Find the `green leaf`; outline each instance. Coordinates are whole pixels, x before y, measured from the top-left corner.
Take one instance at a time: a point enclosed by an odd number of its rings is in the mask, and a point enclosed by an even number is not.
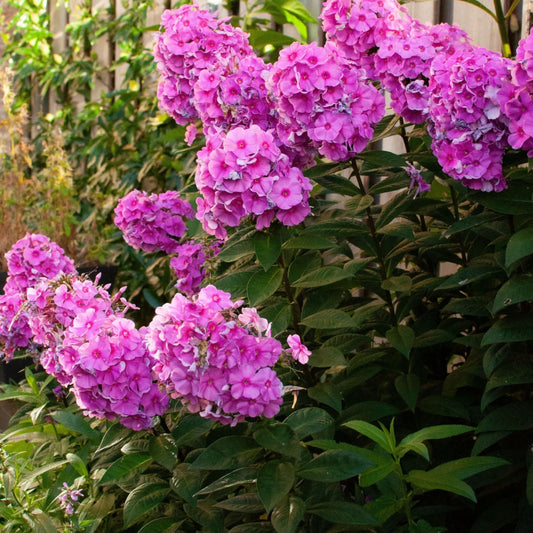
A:
[[[187,503],[194,504],[197,499],[195,495],[201,488],[204,475],[203,472],[196,470],[191,470],[188,463],[180,463],[175,467],[173,476],[170,481],[170,486],[175,493]]]
[[[476,201],[494,211],[505,214],[512,215],[531,215],[533,204],[532,200],[533,190],[533,185],[522,182],[514,182],[513,186],[495,195],[482,192],[469,192],[469,196],[472,201]],[[474,0],[463,0],[472,3]]]
[[[346,201],[344,204],[345,209],[347,214],[354,216],[360,215],[373,205],[375,200],[373,196],[367,194],[365,195],[358,195]]]
[[[490,373],[490,377],[486,386],[485,392],[488,392],[496,388],[533,383],[533,361],[528,354],[524,356],[518,354],[514,354],[507,360]]]
[[[272,533],[275,531],[269,522],[262,521],[264,522],[249,522],[232,527],[227,533],[259,533],[263,532],[268,533]]]
[[[170,490],[168,484],[164,483],[150,482],[145,482],[134,488],[128,495],[124,503],[124,527],[129,527],[140,519],[144,515],[155,508],[164,501]]]
[[[309,366],[317,368],[327,368],[335,366],[345,366],[348,364],[341,350],[328,346],[323,346],[313,351],[309,360]]]
[[[348,196],[360,196],[359,188],[349,180],[339,175],[330,174],[332,175],[326,175],[313,177],[312,179],[323,187],[337,194]]]
[[[56,525],[49,515],[40,510],[41,509],[36,509],[31,512],[31,517],[34,523],[34,528],[32,528],[33,533],[57,533],[58,530]]]
[[[291,284],[296,287],[304,287],[308,288],[315,287],[319,287],[329,285],[338,281],[352,277],[352,273],[335,266],[327,266],[318,269],[305,275]]]
[[[142,291],[142,294],[147,303],[154,309],[158,309],[157,308],[162,306],[162,302],[158,297],[152,290],[148,288],[144,288]]]
[[[527,476],[526,485],[526,494],[527,500],[530,506],[533,506],[533,463],[531,463],[529,467]]]
[[[533,328],[531,328],[533,313],[515,315],[503,318],[495,322],[484,335],[481,345],[485,346],[496,343],[503,343],[529,341],[533,339]]]
[[[461,418],[465,420],[470,420],[470,413],[467,406],[461,401],[457,399],[449,397],[437,395],[422,398],[418,403],[418,407],[421,411],[436,415],[457,418]]]
[[[230,245],[226,244],[221,251],[217,256],[217,260],[228,262],[233,262],[237,260],[247,256],[253,254],[255,250],[254,244],[254,240],[248,237],[249,238],[244,238]]]
[[[395,388],[410,410],[414,413],[420,390],[420,381],[417,375],[413,374],[400,374],[395,381]]]
[[[462,267],[457,273],[452,275],[438,286],[436,290],[453,289],[460,288],[487,278],[492,278],[497,277],[498,274],[502,274],[501,268],[488,265],[480,265],[482,266]]]
[[[415,338],[415,334],[413,330],[407,326],[399,325],[401,326],[393,327],[386,332],[386,337],[390,344],[406,357],[409,358],[411,350],[413,346]]]
[[[438,490],[442,490],[462,496],[476,503],[476,498],[473,490],[470,486],[460,479],[451,474],[447,474],[431,471],[412,470],[406,475],[406,480],[414,486],[423,491]]]
[[[441,329],[434,329],[425,332],[421,334],[416,337],[414,342],[413,347],[418,348],[423,348],[443,343],[450,342],[455,339],[455,334],[449,331]]]
[[[458,314],[466,316],[473,316],[486,317],[490,316],[490,312],[487,306],[487,302],[483,298],[475,297],[469,298],[461,298],[453,299],[442,309],[445,311],[454,314]]]
[[[489,432],[512,431],[517,431],[526,430],[533,427],[533,400],[528,400],[520,403],[512,403],[496,408],[485,416],[478,425],[477,430],[478,433]]]
[[[381,288],[388,291],[393,292],[409,292],[412,287],[412,281],[410,277],[406,275],[391,277],[385,280],[381,284]]]
[[[428,440],[439,439],[443,439],[474,431],[474,427],[463,425],[447,424],[449,425],[443,425],[429,426],[408,435],[399,443],[398,448],[405,447]]]
[[[496,313],[505,307],[525,301],[533,300],[533,276],[529,275],[524,275],[509,279],[498,291],[494,299],[492,311],[494,314]]]
[[[281,252],[281,238],[279,233],[259,232],[254,235],[254,245],[256,257],[263,268],[266,272],[276,262]]]
[[[358,158],[362,159],[366,162],[365,171],[369,168],[392,168],[394,167],[405,168],[405,158],[390,151],[369,150],[358,155]]]
[[[291,284],[307,274],[321,267],[322,262],[320,253],[316,251],[309,251],[297,256],[292,260],[288,270],[288,279]]]
[[[264,448],[277,452],[283,455],[294,457],[299,457],[301,453],[302,449],[296,436],[293,430],[288,424],[278,423],[272,423],[259,428],[254,434],[255,441]]]
[[[98,438],[102,435],[97,430],[93,429],[87,421],[81,416],[77,414],[62,410],[52,413],[52,417],[57,422],[64,426],[67,430],[75,432],[93,440]]]
[[[171,526],[176,525],[176,521],[174,518],[166,517],[157,518],[145,524],[137,533],[165,533]]]
[[[362,487],[367,487],[379,482],[386,477],[395,470],[396,464],[392,458],[387,456],[380,458],[381,463],[375,466],[376,467],[371,468],[364,472],[359,476],[359,485]]]
[[[214,493],[221,490],[225,490],[229,488],[238,487],[256,482],[258,474],[257,468],[253,467],[245,467],[229,472],[195,493],[195,496]]]
[[[215,423],[211,420],[197,416],[190,415],[181,419],[173,430],[172,435],[176,446],[188,445],[192,445],[196,443],[198,439],[207,433]]]
[[[238,468],[247,465],[253,461],[260,451],[259,445],[251,437],[239,436],[235,435],[220,438],[214,442],[204,450],[201,453],[191,465],[189,468],[203,470],[222,470]]]
[[[113,447],[117,446],[131,435],[133,431],[125,427],[120,424],[116,423],[111,425],[104,435],[100,444],[98,448],[95,453],[95,456],[102,453],[107,450]]]
[[[264,507],[257,493],[243,493],[224,500],[215,504],[216,508],[242,513],[251,513],[256,514],[264,512]]]
[[[248,299],[251,306],[254,306],[262,302],[275,293],[281,284],[283,276],[283,270],[278,267],[272,267],[267,272],[263,271],[260,271],[253,274],[248,283],[247,288]]]
[[[277,533],[295,533],[299,525],[305,514],[305,505],[304,501],[297,497],[288,497],[272,510],[271,521],[272,525]]]
[[[291,489],[295,481],[295,471],[294,466],[291,462],[275,461],[270,461],[262,466],[257,477],[257,490],[260,498],[268,513],[287,496]]]
[[[297,438],[301,440],[310,435],[318,433],[325,430],[331,429],[334,425],[334,421],[327,411],[324,410],[317,407],[309,407],[305,408],[299,409],[289,415],[283,422],[292,428]]]
[[[316,235],[306,234],[291,239],[283,244],[283,247],[287,249],[300,249],[315,250],[328,249],[337,246],[336,242],[335,242],[328,238],[323,237]]]
[[[257,50],[263,50],[264,46],[271,45],[277,47],[286,47],[297,40],[284,34],[273,30],[257,29],[252,29],[248,31],[250,35],[249,40],[252,47]]]
[[[134,453],[122,456],[113,463],[106,471],[100,480],[99,484],[115,483],[129,476],[135,472],[139,473],[147,467],[152,461],[151,455],[144,453]]]
[[[67,460],[79,474],[87,479],[89,478],[89,473],[84,461],[76,454],[72,453],[67,453],[65,457]]]
[[[307,393],[310,398],[316,401],[332,408],[340,414],[342,410],[342,398],[339,392],[334,385],[328,382],[322,382],[308,389]]]
[[[479,457],[466,457],[445,463],[442,464],[432,469],[432,473],[439,474],[441,473],[446,475],[450,474],[462,480],[489,469],[495,468],[509,464],[509,462],[501,458],[485,456],[481,456]]]
[[[513,234],[510,238],[507,245],[505,256],[505,265],[507,269],[515,262],[523,258],[533,254],[533,228],[525,228]]]
[[[343,524],[357,526],[364,526],[368,527],[379,526],[379,522],[361,506],[354,503],[342,501],[329,501],[316,504],[308,508],[308,513],[315,514],[328,521],[335,524]]]
[[[363,472],[374,466],[374,463],[370,461],[365,457],[355,452],[347,450],[328,450],[317,456],[307,463],[301,466],[298,470],[298,475],[303,478],[315,481],[326,482],[335,482],[350,478]]]
[[[343,424],[343,425],[360,433],[368,438],[373,441],[386,451],[390,453],[394,453],[390,443],[384,432],[375,426],[367,422],[360,420],[353,420]]]
[[[255,269],[253,270],[243,271],[230,274],[214,282],[214,285],[219,289],[230,293],[234,299],[246,296],[247,294],[246,288],[251,278],[256,271]]]
[[[306,326],[317,329],[327,329],[350,328],[355,328],[356,324],[352,317],[347,313],[338,309],[326,309],[313,314],[303,319],[300,323]]]
[[[287,329],[290,323],[292,315],[291,305],[286,301],[282,301],[261,309],[261,316],[269,322],[271,323],[271,333],[273,337]]]
[[[202,526],[202,529],[198,528],[196,530],[205,531],[211,531],[219,533],[223,531],[224,513],[213,505],[214,503],[211,499],[203,500],[195,504],[186,504],[182,507],[190,518]]]
[[[20,488],[24,491],[29,489],[33,484],[36,478],[51,471],[59,468],[68,463],[67,459],[49,463],[34,469],[27,473],[24,477],[20,482]]]
[[[149,452],[153,459],[168,470],[172,472],[177,460],[177,448],[174,441],[170,435],[163,434],[151,439],[150,440]]]

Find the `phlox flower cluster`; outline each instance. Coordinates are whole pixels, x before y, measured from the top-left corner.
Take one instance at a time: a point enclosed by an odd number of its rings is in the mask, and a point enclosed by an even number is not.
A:
[[[61,507],[69,517],[74,513],[74,507],[77,503],[80,497],[84,496],[82,490],[78,489],[74,489],[70,487],[65,481],[63,484],[63,488],[58,496],[58,498]]]
[[[194,217],[194,210],[188,202],[180,198],[178,191],[169,191],[159,194],[149,194],[144,191],[134,190],[119,200],[118,204],[115,208],[115,224],[123,233],[124,239],[130,246],[149,252],[162,250],[167,253],[173,253],[180,247],[179,240],[186,232],[184,218],[189,219]]]
[[[170,258],[170,267],[177,279],[175,286],[179,291],[190,297],[198,291],[201,284],[207,276],[206,262],[218,254],[220,247],[220,241],[216,241],[208,245],[204,245],[193,241],[188,241],[180,246],[176,252],[177,256]]]
[[[13,292],[23,293],[26,289],[34,284],[42,277],[51,279],[61,273],[71,274],[76,271],[73,261],[65,255],[64,251],[61,247],[44,235],[27,233],[24,237],[17,241],[5,255],[8,271],[8,276],[4,289],[4,293]]]
[[[429,82],[431,65],[434,58],[438,55],[450,55],[459,47],[465,44],[468,40],[467,34],[455,26],[444,24],[436,26],[427,26],[411,18],[402,30],[390,32],[382,39],[375,56],[376,75],[382,86],[391,94],[391,106],[393,110],[407,120],[414,123],[424,123],[428,118],[430,94]]]
[[[433,60],[431,69],[430,90],[431,94],[428,130],[432,138],[432,148],[445,172],[469,188],[497,192],[507,188],[502,171],[502,161],[504,150],[507,144],[507,119],[501,110],[497,95],[508,78],[511,62],[499,54],[480,47],[466,45],[459,48],[451,55],[440,54]]]
[[[384,39],[392,34],[398,34],[406,28],[412,21],[405,7],[401,6],[396,0],[325,0],[321,14],[322,27],[326,35],[327,40],[337,45],[342,54],[356,65],[365,70],[367,77],[374,79],[379,77],[375,63],[375,54]]]
[[[218,62],[208,69],[201,71],[194,87],[194,103],[203,125],[203,130],[206,135],[217,133],[225,133],[233,127],[249,127],[254,124],[260,126],[264,131],[272,128],[275,123],[275,114],[267,101],[267,92],[265,82],[270,66],[255,54],[251,53],[244,57],[236,57]]]
[[[254,309],[244,309],[237,315],[237,308],[241,302],[233,302],[229,294],[210,285],[201,289],[196,297],[189,299],[178,293],[171,302],[158,308],[146,334],[149,351],[156,361],[154,371],[161,382],[165,384],[171,397],[178,398],[192,412],[199,412],[202,416],[233,425],[247,418],[261,415],[272,417],[278,412],[282,402],[283,386],[272,367],[276,363],[283,350],[279,341],[271,337],[268,322],[260,317]]]
[[[29,320],[35,342],[43,347],[40,359],[41,364],[47,373],[54,375],[63,386],[68,386],[73,393],[79,407],[89,416],[113,420],[118,418],[121,424],[136,430],[153,426],[152,417],[163,413],[168,405],[168,398],[153,380],[151,374],[152,361],[146,350],[143,337],[132,321],[123,316],[130,305],[121,296],[122,290],[112,298],[106,288],[90,280],[69,274],[50,281],[41,281],[36,287],[28,289]]]
[[[508,144],[515,149],[523,149],[528,151],[528,157],[533,157],[533,32],[521,40],[517,48],[516,59],[513,63],[511,70],[512,79],[505,84],[497,96],[504,114],[509,120],[509,131]]]
[[[3,353],[6,359],[10,359],[18,348],[28,348],[33,352],[31,329],[28,322],[28,314],[24,308],[25,294],[27,289],[35,284],[42,278],[51,279],[62,273],[75,273],[75,266],[71,259],[66,256],[63,249],[44,235],[27,233],[23,238],[19,239],[5,255],[7,266],[7,278],[4,287],[4,294],[0,296],[0,341],[3,346]]]
[[[324,4],[321,16],[324,30],[329,40],[337,45],[343,55],[355,66],[362,67],[369,78],[380,82],[382,87],[390,93],[392,109],[410,122],[421,123],[427,120],[430,93],[429,86],[430,65],[436,54],[452,54],[456,47],[468,41],[467,34],[458,28],[447,24],[441,24],[437,26],[427,26],[410,17],[406,9],[394,0],[381,1],[355,0],[338,1],[330,0]]]
[[[194,102],[194,87],[202,71],[209,70],[220,61],[248,56],[253,53],[245,33],[241,30],[230,25],[224,20],[218,20],[206,10],[201,10],[195,2],[191,5],[184,5],[179,9],[165,11],[162,16],[162,31],[157,35],[154,52],[158,70],[161,76],[158,88],[159,106],[173,117],[178,124],[185,125],[194,121],[199,117]]]
[[[281,52],[278,60],[272,68],[267,84],[279,115],[279,124],[277,131],[282,143],[294,149],[303,144],[312,148],[331,160],[339,161],[348,159],[364,149],[373,136],[373,127],[384,115],[385,101],[383,95],[363,77],[364,73],[346,61],[331,43],[320,48],[316,43],[305,45],[295,42]]]
[[[204,230],[220,239],[224,239],[226,235],[225,226],[236,227],[245,216],[251,216],[255,222],[258,229],[268,227],[275,217],[285,225],[295,225],[301,222],[310,212],[308,201],[311,184],[298,168],[290,165],[289,158],[280,151],[271,132],[262,130],[259,126],[253,125],[249,128],[236,127],[230,130],[225,136],[215,135],[208,137],[206,145],[198,154],[198,163],[196,175],[196,185],[202,196],[197,199],[197,217],[202,223]]]
[[[23,307],[24,300],[20,292],[11,291],[0,296],[0,344],[2,347],[0,351],[0,356],[8,360],[12,358],[16,350],[24,348],[33,353],[35,350],[32,344],[32,332],[28,322],[28,316]]]

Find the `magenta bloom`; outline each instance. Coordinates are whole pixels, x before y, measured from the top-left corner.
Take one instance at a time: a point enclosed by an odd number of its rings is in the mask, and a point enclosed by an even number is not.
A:
[[[158,87],[159,106],[171,115],[178,124],[185,125],[195,121],[199,116],[194,100],[195,85],[203,72],[222,62],[226,59],[233,61],[254,54],[248,42],[247,34],[223,20],[217,20],[209,11],[202,9],[195,3],[191,5],[184,5],[178,9],[165,11],[162,16],[162,31],[157,36],[154,55],[161,78]],[[206,88],[206,80],[202,77],[202,86]],[[210,83],[216,83],[213,79]]]
[[[162,250],[167,253],[174,253],[180,247],[179,240],[186,232],[185,219],[193,218],[194,212],[190,204],[179,197],[179,193],[175,191],[169,191],[159,194],[148,194],[144,191],[134,190],[120,199],[115,209],[115,224],[123,233],[125,241],[132,247],[149,252]]]
[[[300,223],[310,212],[308,201],[311,184],[297,166],[291,166],[289,157],[281,152],[277,145],[272,131],[263,131],[257,124],[247,128],[235,127],[224,136],[218,135],[209,136],[205,147],[198,154],[198,164],[196,176],[196,184],[203,197],[197,200],[197,218],[201,221],[205,231],[221,239],[226,237],[226,226],[234,227],[240,224],[244,217],[250,216],[255,220],[257,229],[267,228],[275,217],[286,225],[294,225]]]
[[[327,43],[323,48],[313,43],[306,45],[294,43],[287,48],[281,51],[278,61],[272,67],[266,83],[279,118],[277,132],[282,142],[296,152],[306,145],[308,150],[318,151],[324,156],[333,160],[346,160],[363,150],[373,136],[373,127],[384,115],[384,96],[366,79],[365,72],[348,62],[333,44]]]
[[[302,364],[306,364],[308,361],[311,353],[306,346],[302,344],[299,335],[294,334],[287,337],[287,341],[289,348],[289,352],[295,360],[299,361]]]
[[[191,299],[177,293],[171,303],[164,305],[156,310],[156,315],[146,330],[146,341],[150,354],[156,361],[154,372],[173,398],[178,398],[192,412],[199,412],[202,416],[217,420],[224,424],[236,424],[248,416],[255,417],[262,414],[271,417],[279,411],[283,390],[281,382],[272,368],[283,351],[280,342],[268,336],[269,329],[254,310],[243,309],[240,315],[235,311],[241,302],[233,302],[229,294],[212,286],[207,286]]]

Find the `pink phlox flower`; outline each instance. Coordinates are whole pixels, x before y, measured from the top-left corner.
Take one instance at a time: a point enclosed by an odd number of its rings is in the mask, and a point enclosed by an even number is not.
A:
[[[411,163],[407,162],[407,173],[411,179],[409,187],[410,189],[415,188],[415,197],[420,193],[425,192],[431,189],[430,184],[426,183],[423,178],[421,171],[415,167]]]
[[[256,308],[241,308],[241,314],[238,315],[239,321],[244,325],[249,325],[257,330],[258,333],[261,333],[270,330],[270,323],[265,319],[259,316]]]
[[[288,335],[287,341],[289,348],[289,352],[293,358],[302,364],[306,364],[308,361],[311,353],[306,346],[302,344],[299,334]]]

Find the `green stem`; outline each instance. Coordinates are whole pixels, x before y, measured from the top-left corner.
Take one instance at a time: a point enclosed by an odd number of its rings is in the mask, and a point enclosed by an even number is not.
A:
[[[506,22],[506,18],[503,9],[502,5],[501,0],[494,0],[494,6],[496,18],[501,39],[502,43],[502,54],[506,57],[511,57],[511,49],[509,37]]]
[[[376,228],[374,219],[370,207],[366,208],[367,224],[370,230],[371,235],[375,245],[376,249],[377,260],[382,281],[387,280],[387,271],[381,250],[381,243]],[[393,326],[397,326],[398,323],[393,301],[390,291],[385,290],[385,299],[391,315]],[[352,164],[353,174],[356,178],[360,190],[362,195],[366,195],[366,189],[364,185],[357,166],[357,163],[354,159]]]
[[[460,220],[460,215],[459,211],[457,195],[452,184],[449,188],[451,196],[454,213],[455,220],[458,221]],[[466,251],[462,235],[462,233],[459,233],[459,240],[461,259],[461,264],[463,267],[467,266],[467,260]]]
[[[292,325],[294,330],[296,334],[301,335],[301,331],[299,326],[300,314],[300,307],[297,301],[294,297],[291,285],[289,280],[286,265],[281,255],[278,261],[282,268],[283,276],[283,283],[286,295],[291,307]]]

